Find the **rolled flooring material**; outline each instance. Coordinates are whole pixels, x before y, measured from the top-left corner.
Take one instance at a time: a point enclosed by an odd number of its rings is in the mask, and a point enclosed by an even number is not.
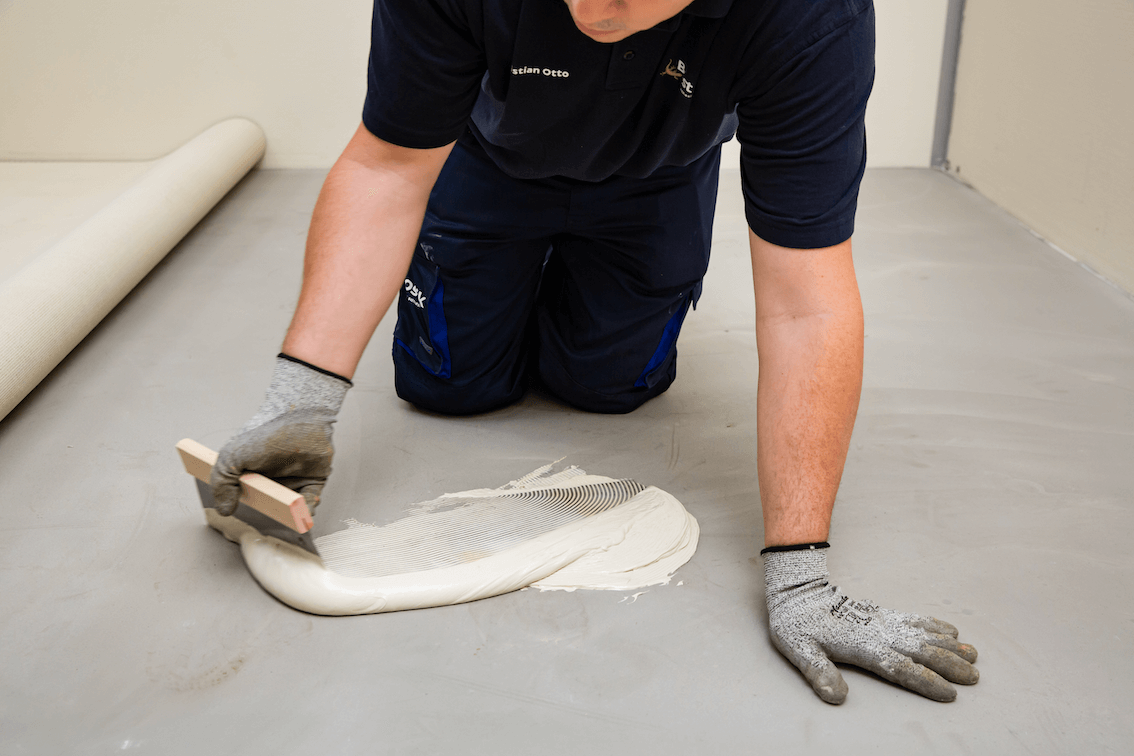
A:
[[[30,260],[0,283],[0,419],[5,416],[76,346],[262,157],[266,145],[262,130],[253,122],[237,117],[217,124],[157,162],[124,192],[58,242]]]
[[[96,162],[91,161],[73,162],[0,162],[0,282],[4,281],[29,262],[61,240],[109,204],[145,174],[157,160],[142,161]]]

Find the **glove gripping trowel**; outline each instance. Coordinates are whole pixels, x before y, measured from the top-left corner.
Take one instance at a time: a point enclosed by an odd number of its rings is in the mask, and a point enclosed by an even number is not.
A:
[[[240,501],[232,516],[254,528],[265,536],[270,536],[299,547],[319,557],[310,531],[314,523],[303,495],[257,473],[246,473],[240,477],[241,492]],[[216,452],[191,439],[182,439],[176,446],[186,471],[195,477],[203,508],[216,510],[216,502],[209,484],[211,471],[218,457]],[[224,517],[216,513],[214,517]]]

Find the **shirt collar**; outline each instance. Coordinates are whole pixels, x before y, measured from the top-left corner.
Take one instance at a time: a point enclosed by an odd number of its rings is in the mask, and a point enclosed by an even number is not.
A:
[[[713,18],[722,18],[726,16],[735,0],[695,0],[692,3],[675,16],[653,27],[658,30],[669,32],[676,30],[679,26],[683,15],[687,13],[695,16]]]

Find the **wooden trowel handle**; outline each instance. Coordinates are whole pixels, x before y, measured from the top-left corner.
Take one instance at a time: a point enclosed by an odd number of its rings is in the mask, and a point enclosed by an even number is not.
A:
[[[313,519],[302,495],[268,478],[256,473],[248,473],[240,476],[241,492],[240,502],[300,533],[307,533],[313,526]],[[209,483],[211,470],[219,456],[216,452],[191,439],[182,439],[176,446],[187,472],[202,482]]]

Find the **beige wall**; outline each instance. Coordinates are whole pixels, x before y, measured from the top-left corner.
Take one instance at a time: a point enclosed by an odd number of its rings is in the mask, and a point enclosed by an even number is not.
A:
[[[1079,0],[1072,4],[1050,0],[967,0],[963,29],[949,157],[951,171],[1045,237],[1130,292],[1134,292],[1134,3],[1129,0]]]
[[[240,114],[260,124],[268,136],[264,167],[325,167],[331,164],[358,123],[364,94],[371,0],[206,0],[194,3],[166,0],[0,0],[0,159],[150,159],[165,154],[222,119]],[[947,0],[876,0],[879,34],[877,83],[868,114],[872,166],[928,166]]]
[[[0,15],[0,159],[152,159],[172,151],[211,125],[231,116],[245,116],[262,126],[268,139],[265,167],[325,167],[331,164],[359,123],[364,96],[371,0],[205,0],[197,3],[180,0],[11,0]]]
[[[867,113],[868,160],[871,167],[926,167],[930,165],[948,0],[875,0],[877,21],[876,80]]]

